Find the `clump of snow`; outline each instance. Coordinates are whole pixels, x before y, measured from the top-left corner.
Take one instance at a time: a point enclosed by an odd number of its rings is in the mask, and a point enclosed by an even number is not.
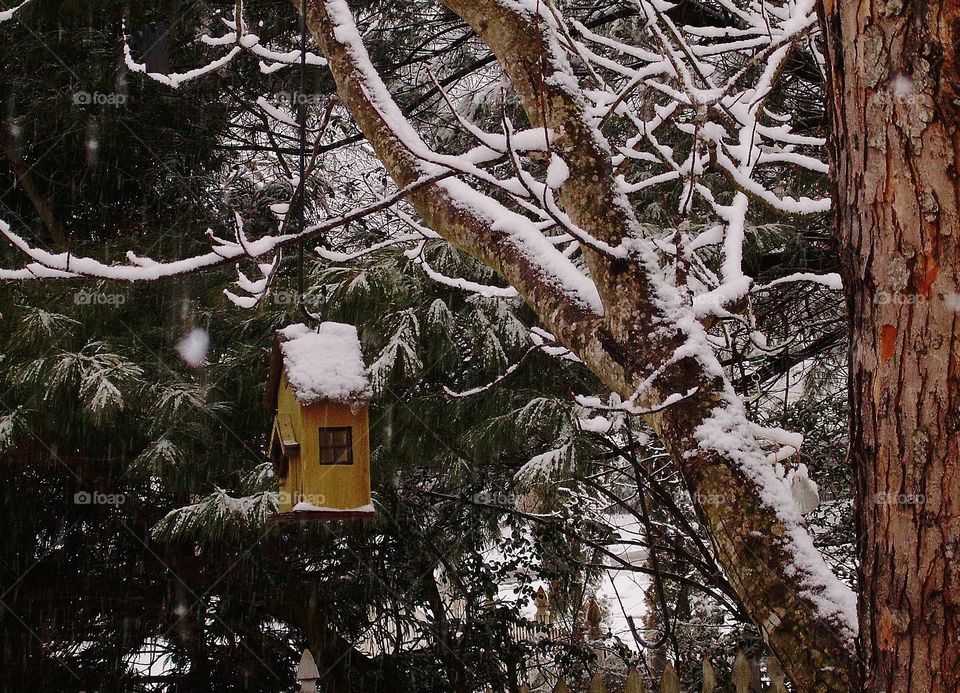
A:
[[[201,328],[194,328],[183,337],[178,343],[176,347],[178,353],[181,359],[188,365],[195,368],[203,366],[206,362],[206,358],[209,346],[209,336],[207,332]]]
[[[546,182],[548,187],[554,189],[560,188],[569,177],[570,173],[568,165],[556,154],[552,154],[547,173],[547,178]]]
[[[791,470],[786,474],[786,479],[790,486],[790,490],[798,509],[802,515],[806,515],[814,511],[820,503],[819,490],[816,482],[809,478],[806,464],[800,464],[795,470]]]
[[[276,203],[269,206],[270,210],[282,221],[288,212],[290,207],[290,205],[286,203]]]
[[[908,76],[901,73],[895,76],[891,82],[891,91],[896,98],[902,99],[912,95],[915,91],[913,80]]]
[[[366,369],[363,362],[357,331],[354,326],[333,322],[325,322],[315,331],[302,324],[291,325],[279,331],[283,340],[280,345],[285,373],[298,401],[304,405],[321,400],[349,402],[369,399],[372,394]]]
[[[565,445],[535,456],[527,462],[515,473],[514,478],[521,484],[531,485],[536,483],[550,480],[556,478],[557,472],[565,462],[569,460],[571,453],[570,445]]]
[[[960,293],[952,292],[948,292],[944,297],[945,304],[948,309],[954,312],[960,312]]]
[[[613,427],[611,420],[602,416],[580,418],[578,421],[579,425],[582,430],[589,433],[602,434],[608,433]]]
[[[830,289],[838,291],[843,290],[842,280],[839,274],[835,273],[831,273],[819,275],[814,273],[801,272],[778,278],[758,288],[758,290],[764,290],[781,284],[804,281],[816,283],[820,284]]]

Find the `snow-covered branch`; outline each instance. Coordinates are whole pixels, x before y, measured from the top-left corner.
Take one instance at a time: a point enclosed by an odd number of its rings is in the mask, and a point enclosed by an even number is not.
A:
[[[18,5],[17,5],[9,9],[0,11],[0,23],[8,21],[12,19],[18,11],[31,2],[33,0],[25,0]]]
[[[142,74],[164,85],[175,89],[187,82],[219,70],[228,64],[239,54],[244,51],[258,57],[261,73],[268,74],[282,68],[302,63],[316,67],[323,67],[326,63],[323,58],[312,53],[294,50],[281,52],[273,50],[263,45],[259,36],[249,30],[243,19],[243,4],[238,0],[234,20],[221,19],[230,31],[220,36],[214,37],[205,34],[199,38],[201,42],[212,47],[231,46],[228,52],[206,64],[181,73],[165,73],[151,72],[146,64],[137,62],[134,58],[130,44],[126,39],[126,23],[123,24],[124,42],[124,62],[132,72]],[[4,19],[0,13],[0,22]]]
[[[393,194],[367,206],[307,227],[298,232],[247,240],[243,234],[242,220],[237,217],[236,241],[221,239],[208,230],[207,236],[212,250],[204,254],[174,261],[162,262],[128,252],[126,265],[109,265],[90,257],[78,257],[67,252],[53,253],[30,245],[24,238],[12,231],[8,223],[0,219],[0,233],[31,261],[20,270],[0,270],[0,280],[62,279],[83,277],[128,282],[156,280],[236,263],[245,259],[255,260],[292,244],[322,236],[331,230],[387,209],[406,197],[454,175],[448,171],[426,176],[413,182]]]

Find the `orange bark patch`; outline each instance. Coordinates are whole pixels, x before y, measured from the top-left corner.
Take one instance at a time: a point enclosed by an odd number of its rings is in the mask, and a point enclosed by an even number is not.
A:
[[[918,268],[920,274],[917,285],[918,294],[924,298],[929,299],[932,286],[939,274],[939,266],[935,257],[931,254],[925,254],[921,256]]]
[[[880,356],[882,361],[888,361],[894,354],[896,350],[896,343],[898,332],[897,328],[893,325],[888,324],[881,327],[880,342]]]

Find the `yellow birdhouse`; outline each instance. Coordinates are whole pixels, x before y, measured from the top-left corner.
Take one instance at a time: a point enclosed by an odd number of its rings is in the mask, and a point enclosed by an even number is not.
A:
[[[265,401],[268,410],[276,412],[270,440],[269,453],[275,475],[279,480],[279,513],[270,517],[272,521],[325,520],[371,517],[375,512],[371,503],[368,404],[371,392],[355,326],[325,321],[315,330],[299,323],[277,331]]]

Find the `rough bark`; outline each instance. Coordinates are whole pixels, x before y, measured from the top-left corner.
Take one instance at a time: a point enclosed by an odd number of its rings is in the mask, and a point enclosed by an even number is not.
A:
[[[736,461],[700,447],[695,433],[717,404],[723,382],[707,374],[695,359],[681,360],[659,377],[651,398],[696,387],[697,394],[649,419],[680,466],[692,498],[725,498],[726,503],[697,504],[697,511],[711,535],[717,556],[752,619],[756,622],[799,691],[847,691],[855,688],[857,668],[842,631],[822,615],[808,595],[804,574],[797,569],[776,510],[761,501],[758,488]],[[427,224],[450,242],[492,268],[517,289],[547,327],[609,387],[628,398],[655,366],[665,361],[682,341],[683,335],[660,330],[666,322],[655,307],[650,278],[642,262],[619,260],[585,249],[605,309],[602,317],[571,303],[511,240],[510,236],[462,207],[443,185],[435,185],[419,190],[408,198]],[[555,149],[570,167],[570,177],[559,193],[564,208],[579,228],[614,246],[637,228],[631,210],[617,196],[609,154],[585,127],[581,105],[564,90],[543,79],[545,30],[528,16],[485,0],[451,1],[445,3],[462,16],[493,51],[513,83],[533,124],[545,124],[559,135]],[[307,23],[330,64],[339,95],[397,185],[406,185],[420,177],[418,158],[406,147],[363,85],[366,77],[357,59],[357,48],[343,44],[329,6],[339,3],[309,1]]]
[[[960,137],[958,131],[960,96],[960,3],[948,0],[910,3],[875,1],[855,3],[827,0],[822,7],[828,53],[837,239],[840,248],[850,319],[851,460],[857,471],[860,536],[860,618],[867,691],[960,691],[960,519],[960,352],[958,348],[958,200],[960,196]]]

